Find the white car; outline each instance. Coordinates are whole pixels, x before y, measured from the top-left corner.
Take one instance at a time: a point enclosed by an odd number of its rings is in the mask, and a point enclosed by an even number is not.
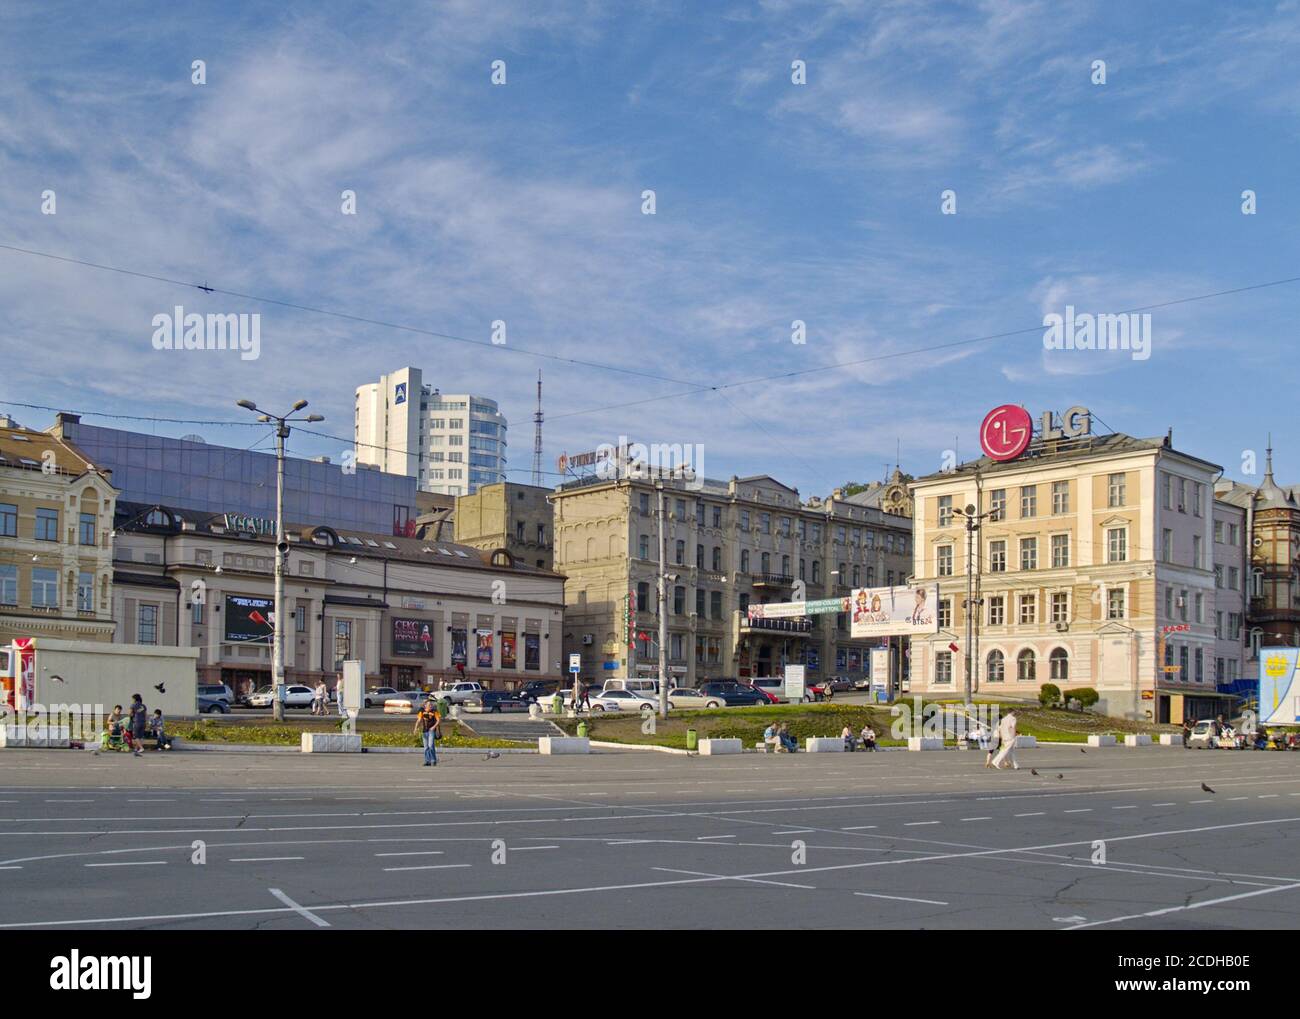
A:
[[[285,708],[296,707],[309,708],[315,698],[315,693],[312,688],[301,685],[288,685],[285,692],[284,703]],[[256,708],[263,708],[272,706],[274,698],[274,692],[272,687],[267,686],[260,689],[249,697],[250,706]]]
[[[726,701],[717,695],[710,696],[705,694],[699,689],[683,687],[676,687],[669,691],[668,706],[673,709],[692,708],[719,708],[726,707]]]
[[[611,690],[591,698],[591,711],[596,712],[619,711],[655,711],[658,706],[658,700],[628,690]]]
[[[376,705],[382,705],[388,697],[396,696],[398,692],[395,688],[389,687],[380,687],[376,689],[368,692],[364,695],[363,704],[365,708],[370,708]]]
[[[394,693],[383,700],[382,709],[385,714],[404,714],[417,713],[422,705],[429,700],[430,695],[419,691],[405,691]]]
[[[459,681],[434,692],[435,699],[444,699],[454,704],[461,704],[481,693],[484,689],[480,683],[471,681]]]

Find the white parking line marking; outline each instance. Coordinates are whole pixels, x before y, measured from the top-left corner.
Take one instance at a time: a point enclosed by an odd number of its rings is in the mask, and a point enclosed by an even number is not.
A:
[[[1198,909],[1253,897],[1300,888],[1300,882],[1286,885],[1276,886],[1217,899],[1202,901],[1180,906],[1168,907],[1144,913],[1117,917],[1107,920],[1079,924],[1065,929],[1069,930],[1100,926],[1136,919],[1145,919],[1193,909]]]
[[[961,818],[960,820],[964,822],[988,820],[993,819],[991,816],[978,816],[974,817]]]
[[[1093,808],[1075,808],[1063,811],[1067,814],[1085,812],[1091,812]]]
[[[905,826],[918,826],[938,824],[942,822],[935,820],[937,821],[922,821],[905,823]]]
[[[1039,812],[1016,813],[1013,817],[1021,817],[1042,816],[1046,813],[1041,811]]]
[[[1200,799],[1198,800],[1188,801],[1189,804],[1200,804],[1213,802],[1213,800],[1207,799]]]
[[[921,903],[925,904],[944,905],[949,905],[949,903],[941,901],[899,896],[895,896],[872,893],[858,892],[852,893],[857,896]]]
[[[1278,794],[1261,794],[1256,797],[1262,799],[1267,798],[1277,798]]]
[[[795,829],[791,830],[775,831],[770,834],[777,835],[784,835],[815,832],[817,829]]]
[[[701,836],[696,839],[699,840],[733,839],[737,837],[736,835],[715,835],[713,836]]]
[[[551,850],[561,848],[557,845],[543,845],[539,846],[510,847],[509,851],[514,852],[540,850]]]
[[[1172,806],[1177,805],[1173,802],[1162,802],[1153,804],[1151,805],[1157,807]]]
[[[44,803],[90,803],[95,802],[93,799],[46,799]]]
[[[156,865],[165,865],[168,861],[133,861],[129,862],[114,862],[92,863],[83,864],[86,867],[118,867],[133,866]]]
[[[231,858],[228,862],[267,862],[290,861],[297,861],[304,860],[306,857],[298,856],[286,856],[284,857],[267,857],[245,858]]]
[[[445,865],[424,865],[405,867],[384,868],[385,872],[404,871],[409,871],[435,869],[445,869],[468,868],[473,865],[468,864],[449,864]]]
[[[843,828],[844,831],[850,831],[874,829],[878,826],[875,825],[865,825],[861,826],[852,826]],[[731,835],[726,837],[732,837]]]
[[[311,911],[294,901],[279,889],[271,888],[267,890],[276,898],[292,910],[319,927],[330,927],[329,923]]]
[[[1124,805],[1122,806],[1114,806],[1111,808],[1117,810],[1128,809],[1136,809],[1136,805]]]
[[[444,851],[410,851],[408,852],[375,853],[375,857],[399,857],[428,855],[445,855]]]

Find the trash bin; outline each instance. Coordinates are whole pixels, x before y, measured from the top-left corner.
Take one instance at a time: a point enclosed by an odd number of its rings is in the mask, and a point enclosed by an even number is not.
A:
[[[696,751],[698,748],[697,731],[692,728],[688,728],[686,732],[686,749],[689,751]]]
[[[577,736],[586,738],[588,735],[588,726],[586,720],[579,722],[577,729]]]

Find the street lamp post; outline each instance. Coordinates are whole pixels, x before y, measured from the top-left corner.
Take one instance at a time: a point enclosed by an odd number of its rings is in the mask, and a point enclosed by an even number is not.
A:
[[[286,415],[273,415],[261,410],[251,400],[239,400],[236,405],[258,414],[258,421],[275,424],[277,468],[276,503],[276,553],[274,559],[274,609],[272,707],[275,721],[284,721],[284,705],[280,695],[284,680],[284,662],[285,632],[283,606],[284,594],[284,568],[289,547],[284,534],[283,499],[285,464],[284,440],[290,435],[289,421],[319,422],[325,420],[321,415],[311,414],[303,418],[294,418],[290,416],[308,406],[308,400],[298,400]]]
[[[981,521],[991,515],[991,511],[980,513],[974,504],[969,504],[962,509],[955,509],[953,514],[964,518],[967,535],[966,565],[967,581],[967,592],[964,604],[966,633],[964,653],[964,692],[966,704],[971,703],[975,687],[973,680],[973,663],[977,661],[973,655],[976,622],[975,617],[982,601],[975,596],[976,585],[975,548]]]
[[[659,635],[658,662],[659,666],[659,717],[666,719],[668,710],[667,598],[667,589],[668,579],[666,557],[666,531],[665,522],[666,500],[663,482],[659,480],[656,485],[657,493],[659,559],[658,591]]]

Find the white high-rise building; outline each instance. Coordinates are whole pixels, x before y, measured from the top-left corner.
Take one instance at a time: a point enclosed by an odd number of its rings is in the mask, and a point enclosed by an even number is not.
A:
[[[505,481],[507,424],[495,401],[471,394],[448,394],[423,384],[421,369],[404,367],[356,389],[354,430],[357,464],[373,465],[384,471],[416,478],[420,490],[449,495],[473,494],[480,486]]]

